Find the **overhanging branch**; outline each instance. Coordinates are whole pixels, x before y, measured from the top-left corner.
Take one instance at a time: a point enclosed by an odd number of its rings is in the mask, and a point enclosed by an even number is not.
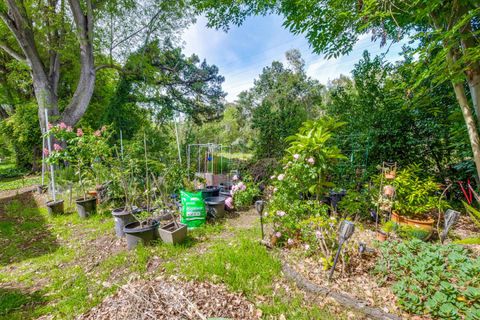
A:
[[[26,58],[20,53],[15,50],[8,45],[4,42],[0,42],[0,48],[2,49],[12,57],[17,60],[23,62],[27,62]]]

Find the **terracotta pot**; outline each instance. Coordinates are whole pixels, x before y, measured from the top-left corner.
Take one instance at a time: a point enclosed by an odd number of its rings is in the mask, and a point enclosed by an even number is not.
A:
[[[376,235],[376,239],[379,241],[383,242],[387,240],[388,239],[388,235],[385,232],[381,231],[377,231]]]
[[[393,221],[401,225],[407,225],[422,229],[428,231],[433,231],[434,221],[434,220],[430,218],[427,220],[419,220],[411,219],[407,217],[401,215],[396,212],[392,212],[391,219]]]
[[[276,234],[273,234],[270,239],[270,242],[271,246],[275,246],[278,240],[278,238],[274,235]]]
[[[383,188],[383,192],[385,196],[392,197],[394,196],[395,190],[393,186],[389,185],[385,185]]]
[[[390,180],[395,179],[396,173],[394,172],[387,172],[389,173],[385,173],[385,178]]]

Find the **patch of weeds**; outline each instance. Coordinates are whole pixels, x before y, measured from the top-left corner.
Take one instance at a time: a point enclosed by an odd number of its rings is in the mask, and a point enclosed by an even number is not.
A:
[[[14,190],[17,189],[30,186],[36,185],[41,183],[41,177],[39,176],[29,176],[25,177],[21,176],[23,177],[8,178],[4,178],[0,184],[0,191]]]
[[[190,257],[188,263],[181,266],[181,273],[202,280],[220,280],[236,291],[241,291],[247,294],[264,294],[270,290],[274,278],[279,275],[281,268],[280,262],[271,257],[263,246],[253,242],[249,238],[241,237],[238,241],[230,242],[222,241],[212,245],[209,252],[202,256]]]
[[[0,319],[11,320],[20,319],[24,319],[28,317],[28,314],[35,306],[43,303],[43,297],[38,293],[29,294],[17,289],[4,289],[0,288]],[[14,311],[19,309],[23,307],[23,311],[16,314],[17,315],[12,315],[13,310]]]

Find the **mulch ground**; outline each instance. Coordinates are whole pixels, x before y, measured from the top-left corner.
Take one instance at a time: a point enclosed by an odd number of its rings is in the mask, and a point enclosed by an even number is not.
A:
[[[217,285],[206,282],[185,282],[173,277],[168,278],[159,277],[150,281],[142,280],[129,283],[121,287],[116,294],[107,298],[98,306],[93,308],[85,314],[79,316],[76,320],[99,319],[163,319],[167,320],[184,319],[202,319],[217,318],[240,319],[259,319],[260,314],[252,303],[248,302],[241,294],[229,292],[223,285]]]

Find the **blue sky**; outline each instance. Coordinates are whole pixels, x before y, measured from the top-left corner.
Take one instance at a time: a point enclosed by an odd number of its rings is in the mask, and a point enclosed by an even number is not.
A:
[[[233,102],[239,93],[252,87],[253,81],[261,72],[264,67],[271,64],[274,60],[285,62],[285,52],[294,48],[300,50],[306,63],[307,74],[325,84],[330,80],[337,78],[341,74],[349,75],[354,65],[361,57],[364,50],[368,50],[374,55],[386,52],[387,47],[380,48],[379,43],[372,43],[368,35],[363,36],[349,55],[327,60],[320,55],[314,54],[304,36],[292,34],[282,26],[282,17],[270,15],[272,16],[249,17],[241,27],[232,27],[226,34],[224,31],[207,28],[205,17],[199,17],[196,23],[184,32],[183,38],[185,47],[185,51],[188,55],[195,53],[202,59],[206,59],[209,64],[218,65],[220,74],[226,78],[222,88],[228,93],[226,99]],[[385,57],[391,61],[398,60],[402,44],[393,44]]]

